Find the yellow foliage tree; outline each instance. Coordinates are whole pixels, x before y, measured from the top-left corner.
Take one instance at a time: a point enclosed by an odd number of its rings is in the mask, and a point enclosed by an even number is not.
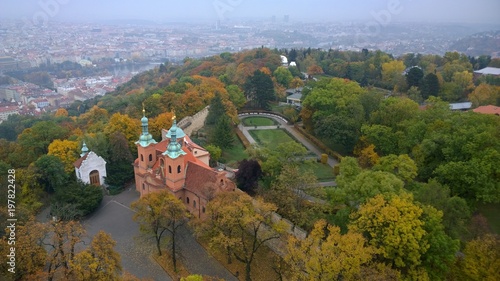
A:
[[[251,266],[255,258],[255,254],[267,241],[279,238],[284,229],[281,223],[276,224],[271,221],[271,212],[275,211],[276,207],[272,204],[266,203],[259,199],[254,201],[251,197],[246,194],[237,192],[219,193],[207,206],[207,214],[210,219],[204,221],[199,231],[210,236],[210,246],[225,250],[229,264],[232,257],[245,264],[245,280],[251,281]],[[264,226],[269,225],[272,229],[268,229]]]
[[[368,168],[372,167],[376,164],[378,163],[380,157],[379,156],[375,151],[375,147],[372,143],[365,148],[360,151],[358,159],[359,165],[364,168]]]
[[[418,206],[413,204],[411,195],[393,195],[391,199],[386,200],[383,195],[378,195],[369,200],[359,208],[359,210],[351,215],[352,222],[348,230],[365,233],[369,238],[369,244],[377,248],[377,250],[385,263],[393,267],[407,271],[414,271],[421,263],[421,256],[428,250],[429,246],[425,238],[426,232],[423,227],[425,223],[420,219],[424,211]]]
[[[64,164],[65,168],[65,172],[69,174],[70,173],[74,172],[74,168],[73,164],[78,158],[78,142],[74,141],[64,140],[55,140],[48,146],[48,155],[53,155],[59,158]]]
[[[68,117],[68,112],[67,110],[63,108],[60,108],[56,111],[55,116],[56,117]]]
[[[469,99],[473,104],[473,106],[476,107],[484,105],[494,105],[496,104],[498,99],[500,99],[500,86],[496,86],[485,84],[481,84],[469,95]]]
[[[72,274],[74,280],[79,280],[84,281],[88,280],[107,281],[120,280],[121,266],[121,259],[119,254],[113,249],[116,243],[110,235],[101,230],[94,237],[89,248],[77,254],[71,262]]]
[[[480,281],[493,281],[500,280],[500,238],[491,234],[487,234],[487,235],[468,242],[465,248],[462,269],[464,275],[468,277],[468,280]]]
[[[385,82],[389,83],[393,86],[397,85],[399,81],[400,82],[405,80],[403,73],[405,69],[404,62],[402,61],[394,60],[382,64],[382,80]]]
[[[307,238],[303,240],[299,240],[293,236],[289,239],[287,248],[288,252],[284,260],[290,265],[292,280],[361,280],[362,267],[371,261],[375,252],[374,247],[365,245],[366,241],[362,234],[350,231],[344,235],[341,234],[339,227],[330,225],[324,220],[316,222],[313,229]]]
[[[149,124],[149,131],[153,136],[154,140],[160,141],[161,139],[161,130],[164,129],[168,130],[172,126],[173,120],[172,122],[173,113],[171,112],[160,113],[156,118],[150,119]]]
[[[141,127],[140,120],[131,118],[127,115],[124,115],[120,113],[116,113],[111,116],[108,124],[104,129],[104,133],[109,136],[116,132],[120,132],[124,134],[129,143],[129,147],[135,147],[135,143],[138,139],[141,131]]]

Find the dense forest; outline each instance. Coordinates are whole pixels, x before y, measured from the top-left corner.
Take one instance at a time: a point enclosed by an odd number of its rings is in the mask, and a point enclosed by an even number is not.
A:
[[[240,109],[275,110],[279,101],[285,101],[287,88],[303,88],[303,103],[300,109],[288,107],[279,111],[322,142],[328,148],[345,156],[335,169],[337,188],[326,189],[326,205],[312,207],[294,192],[299,184],[306,186],[317,181],[308,173],[302,173],[295,164],[306,156],[303,147],[285,143],[273,149],[263,148],[248,149],[249,159],[239,162],[241,172],[238,184],[240,188],[273,204],[278,213],[311,232],[307,240],[291,242],[287,247],[291,255],[281,261],[295,269],[282,274],[301,281],[308,276],[347,280],[374,278],[378,280],[460,280],[465,275],[469,281],[498,277],[500,240],[492,234],[490,222],[477,209],[486,204],[499,207],[500,194],[500,119],[494,115],[451,111],[449,102],[471,101],[474,107],[485,105],[500,105],[500,80],[490,77],[473,78],[473,70],[491,66],[500,66],[500,60],[484,56],[473,58],[452,51],[442,56],[410,54],[397,58],[380,51],[296,50],[274,50],[260,48],[237,53],[226,53],[202,59],[186,58],[181,65],[166,63],[157,68],[137,75],[130,81],[102,97],[75,103],[68,108],[40,117],[12,116],[0,125],[0,173],[3,191],[9,170],[16,169],[19,213],[25,223],[44,206],[52,206],[52,213],[68,221],[82,217],[93,211],[102,199],[102,191],[76,181],[73,164],[78,158],[83,143],[107,161],[108,177],[105,181],[111,192],[117,192],[133,179],[132,164],[140,131],[140,121],[145,107],[151,134],[159,141],[162,128],[170,128],[174,112],[179,120],[211,105],[207,125],[210,129],[204,143],[213,156],[231,147],[237,141],[232,125],[239,122],[237,114]],[[310,247],[333,251],[339,256],[358,251],[363,254],[352,258],[356,267],[328,260]],[[282,67],[280,55],[285,55],[298,66]],[[33,275],[43,267],[42,261],[25,271]],[[322,266],[333,264],[336,268],[328,274],[319,272]]]

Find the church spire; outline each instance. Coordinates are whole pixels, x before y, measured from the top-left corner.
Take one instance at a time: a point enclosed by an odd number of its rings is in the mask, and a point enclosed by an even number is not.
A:
[[[167,147],[167,150],[162,154],[167,155],[171,158],[174,159],[180,156],[181,155],[185,155],[186,153],[182,150],[182,146],[178,143],[177,138],[177,133],[179,129],[183,134],[183,132],[177,126],[176,117],[174,112],[174,116],[172,117],[173,121],[173,124],[169,131],[170,139],[170,141]]]
[[[141,120],[142,125],[142,133],[139,139],[136,143],[137,144],[141,145],[142,147],[146,147],[151,144],[156,144],[156,142],[153,138],[151,134],[149,132],[148,117],[147,119],[145,109],[143,103],[143,116]]]
[[[82,147],[80,156],[82,157],[86,155],[87,154],[89,150],[84,140]]]

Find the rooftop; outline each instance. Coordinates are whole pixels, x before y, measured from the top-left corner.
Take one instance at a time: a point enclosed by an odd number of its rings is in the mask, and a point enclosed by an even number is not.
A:
[[[488,114],[499,115],[500,117],[500,107],[495,106],[491,105],[486,105],[488,106],[481,106],[473,110],[473,111],[477,113]]]
[[[491,67],[487,67],[480,70],[474,71],[474,73],[484,75],[500,75],[500,68]]]

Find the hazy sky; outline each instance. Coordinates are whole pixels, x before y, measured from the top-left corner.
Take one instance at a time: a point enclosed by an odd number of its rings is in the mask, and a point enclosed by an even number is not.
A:
[[[274,15],[278,21],[283,19],[283,15],[289,15],[291,20],[329,20],[333,21],[354,20],[370,21],[379,18],[380,21],[401,21],[485,23],[500,24],[500,0],[341,0],[266,0],[182,0],[178,1],[162,0],[0,0],[0,18],[17,18],[24,17],[30,19],[38,17],[45,17],[52,19],[100,20],[107,19],[147,19],[155,21],[171,21],[195,19],[204,20],[213,20],[238,17],[269,18]],[[48,8],[41,3],[49,3]]]

